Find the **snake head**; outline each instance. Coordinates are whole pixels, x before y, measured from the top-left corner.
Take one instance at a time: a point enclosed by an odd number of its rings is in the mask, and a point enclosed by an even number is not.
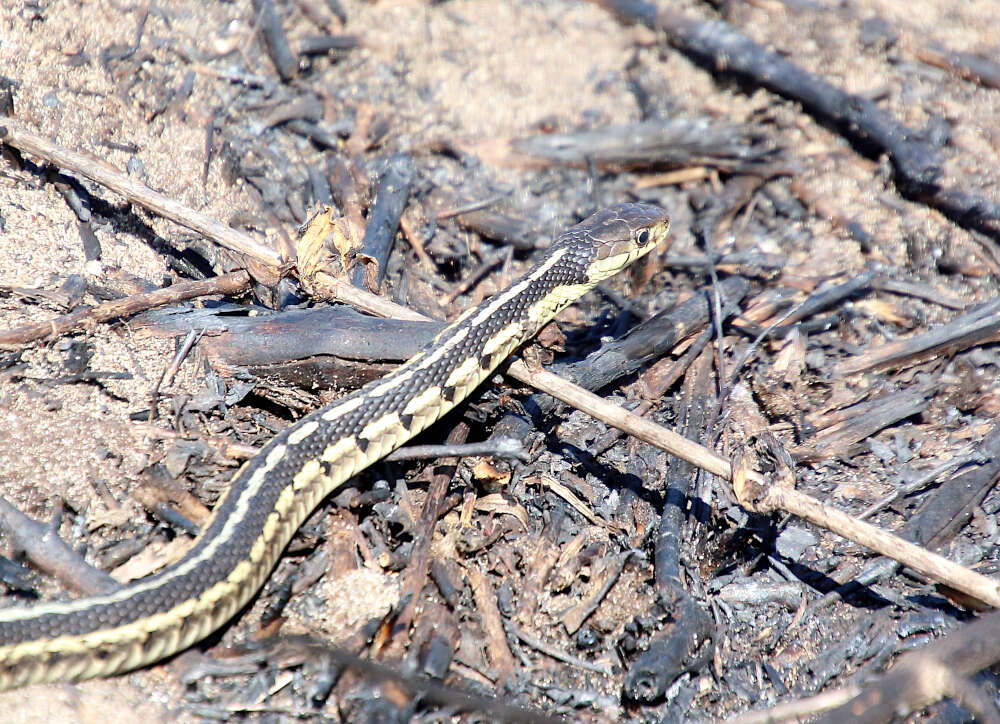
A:
[[[668,238],[670,219],[664,210],[654,205],[641,203],[624,203],[599,211],[565,232],[554,242],[552,249],[567,248],[567,256],[573,255],[574,266],[582,276],[576,283],[593,285],[611,276],[654,249]]]

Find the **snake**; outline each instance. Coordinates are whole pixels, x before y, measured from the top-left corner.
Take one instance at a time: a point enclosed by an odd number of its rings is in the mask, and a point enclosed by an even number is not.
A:
[[[255,597],[298,528],[324,499],[356,475],[428,427],[463,400],[509,356],[575,299],[661,244],[668,236],[670,218],[660,207],[643,203],[624,203],[599,211],[557,236],[526,273],[502,291],[463,312],[418,353],[389,373],[305,416],[271,439],[239,468],[188,552],[179,560],[156,573],[112,592],[21,607],[0,608],[0,690],[41,682],[106,677],[144,667],[190,647],[224,625]]]

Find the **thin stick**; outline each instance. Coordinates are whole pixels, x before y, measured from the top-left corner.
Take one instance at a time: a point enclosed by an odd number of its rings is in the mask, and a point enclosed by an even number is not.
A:
[[[466,457],[486,455],[505,458],[514,458],[524,462],[530,462],[532,458],[524,447],[521,440],[510,437],[505,437],[478,442],[458,444],[424,445],[412,445],[398,449],[384,458],[388,461],[400,461],[431,458],[450,457]]]
[[[512,363],[506,371],[512,377],[554,397],[602,421],[672,454],[724,479],[731,480],[732,470],[729,461],[700,445],[645,418],[640,417],[544,369],[529,369],[521,360]]]
[[[486,576],[474,567],[469,566],[464,569],[473,592],[477,610],[481,618],[485,636],[484,642],[491,665],[499,672],[498,681],[505,680],[515,668],[514,658],[508,644],[500,613],[497,607],[496,596],[492,586]]]
[[[88,323],[101,322],[120,317],[128,316],[156,307],[201,296],[233,294],[248,288],[250,281],[249,273],[240,270],[201,281],[183,282],[147,293],[134,295],[123,299],[106,302],[94,307],[83,307],[71,313],[50,320],[0,332],[0,349],[8,346],[19,345],[50,337],[55,337],[83,327]]]
[[[328,299],[339,301],[352,305],[371,314],[381,317],[415,321],[437,321],[408,308],[397,304],[388,299],[352,285],[323,272],[317,285],[322,296]]]
[[[741,505],[754,510],[785,510],[902,563],[916,571],[1000,609],[1000,583],[908,542],[889,532],[855,519],[806,495],[794,490],[765,485],[763,478],[756,471],[740,469],[742,486],[735,486]],[[624,409],[544,369],[530,369],[519,359],[508,366],[507,374],[598,419],[726,480],[733,481],[733,468],[730,462],[709,449],[687,439],[668,429]],[[410,316],[415,313],[386,300],[384,308],[405,310]]]
[[[783,510],[835,532],[874,551],[898,561],[920,573],[976,598],[996,608],[1000,606],[1000,582],[977,573],[877,527],[859,520],[793,489],[789,489],[779,486],[770,486],[763,497],[753,501],[755,510],[762,512]],[[741,504],[748,504],[741,499]]]
[[[78,173],[124,196],[130,201],[136,203],[201,234],[227,248],[246,255],[278,274],[283,260],[277,251],[203,213],[196,211],[165,195],[153,190],[102,161],[66,149],[24,128],[14,119],[3,117],[0,121],[0,142],[11,146],[55,164],[60,168]]]
[[[857,696],[861,689],[860,685],[856,684],[842,688],[826,691],[816,695],[780,703],[770,708],[746,712],[724,720],[725,724],[773,724],[777,722],[794,720],[798,721],[805,717],[827,711],[841,705]]]
[[[508,633],[512,634],[523,643],[534,649],[555,659],[579,668],[609,676],[613,674],[609,666],[594,663],[569,654],[555,646],[529,634],[512,622],[503,619],[504,626]]]
[[[95,594],[111,592],[120,588],[120,584],[103,571],[91,566],[50,527],[33,520],[19,511],[4,498],[0,498],[0,526],[13,546],[23,551],[30,561],[42,570],[57,578],[68,587],[83,594]]]

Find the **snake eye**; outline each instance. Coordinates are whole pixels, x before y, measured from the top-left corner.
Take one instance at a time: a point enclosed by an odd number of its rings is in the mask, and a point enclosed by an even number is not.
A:
[[[643,230],[639,232],[636,238],[637,243],[641,246],[645,246],[649,241],[649,234],[648,230]]]

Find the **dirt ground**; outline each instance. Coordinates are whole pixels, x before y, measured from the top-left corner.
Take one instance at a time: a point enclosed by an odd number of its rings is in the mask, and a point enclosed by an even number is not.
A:
[[[638,198],[662,205],[673,215],[673,255],[702,254],[692,229],[699,215],[691,199],[720,190],[719,175],[668,185],[643,187],[644,170],[591,174],[585,169],[529,169],[491,164],[488,150],[502,140],[644,120],[697,117],[763,128],[816,204],[796,219],[777,217],[766,194],[732,228],[731,247],[781,254],[783,286],[811,290],[808,280],[850,278],[877,262],[897,279],[918,280],[965,308],[997,296],[997,279],[982,259],[989,240],[896,190],[882,161],[867,156],[791,102],[709,72],[640,27],[628,27],[596,5],[580,2],[281,0],[275,4],[291,44],[325,32],[357,34],[362,47],[310,58],[293,82],[282,85],[256,34],[256,14],[250,2],[14,2],[0,7],[0,74],[14,83],[14,118],[61,145],[105,160],[164,193],[225,223],[242,224],[282,252],[310,203],[308,166],[323,170],[330,152],[265,120],[300,94],[312,93],[321,103],[320,123],[348,129],[371,108],[384,133],[365,153],[373,165],[395,152],[413,153],[418,171],[412,203],[419,206],[440,190],[471,201],[499,196],[496,209],[528,220],[543,238],[578,220],[590,207]],[[176,350],[175,340],[137,333],[127,321],[20,348],[0,365],[0,494],[37,521],[60,520],[59,534],[89,555],[115,541],[162,529],[131,493],[167,449],[131,417],[149,408],[150,390]],[[726,18],[753,39],[849,92],[871,98],[910,129],[947,126],[945,178],[998,203],[1000,195],[1000,93],[920,61],[913,47],[926,40],[997,59],[1000,6],[993,0],[810,2],[763,0],[732,5]],[[614,651],[629,622],[649,608],[651,563],[629,564],[595,615],[605,647],[583,652],[554,621],[568,597],[547,590],[532,635],[610,668],[608,675],[573,668],[524,647],[518,702],[584,721],[715,719],[812,693],[823,653],[867,632],[876,611],[903,618],[898,599],[930,593],[911,581],[884,581],[894,603],[836,602],[778,640],[795,612],[779,604],[725,610],[713,663],[683,679],[664,700],[646,706],[621,699],[626,660]],[[86,262],[74,212],[44,173],[0,164],[0,330],[63,313],[52,298],[24,290],[56,291],[74,274],[94,279],[114,267],[157,285],[181,278],[161,249],[192,234],[88,182],[83,185],[99,200],[92,225],[103,251],[100,263]],[[923,470],[974,449],[992,423],[998,366],[995,343],[924,370],[939,387],[925,410],[874,435],[875,444],[801,468],[800,488],[856,513],[894,489],[903,470]],[[179,661],[107,681],[49,685],[0,694],[3,721],[202,721],[217,715],[239,682],[206,689],[181,681]],[[868,346],[942,324],[961,312],[931,301],[871,293],[855,299],[850,317],[832,320],[819,359],[809,357],[812,413],[846,390],[881,385],[886,379],[834,380],[833,363]],[[284,633],[317,632],[337,642],[399,603],[399,573],[363,565],[347,577],[328,582],[317,603],[292,604]],[[951,545],[976,547],[971,565],[995,574],[999,556],[995,491],[980,504],[978,522]],[[258,712],[232,707],[231,716],[257,721],[342,719],[335,702],[311,713],[275,687],[275,698],[260,697]],[[708,282],[698,271],[660,269],[637,306],[646,315]],[[836,579],[838,555],[857,560],[864,551],[805,523],[783,523],[809,532],[812,551],[800,562]],[[174,401],[205,392],[205,365],[193,354],[160,392],[160,424],[170,426]],[[56,384],[80,342],[88,344],[88,369],[128,374],[93,384]],[[480,249],[476,236],[442,220],[428,249]],[[850,658],[820,685],[831,688],[871,674],[863,660]],[[489,277],[442,311],[451,315],[496,289],[500,278]],[[945,633],[966,619],[954,606],[935,604],[933,633]],[[222,637],[228,645],[252,636],[258,605]],[[533,508],[529,535],[509,537],[524,556],[548,518]],[[580,332],[604,302],[596,294],[566,320]],[[478,263],[462,258],[440,265],[445,283],[453,284]],[[436,152],[443,138],[479,152],[483,162]],[[870,235],[862,243],[831,216],[831,208]],[[774,414],[774,431],[792,445],[795,425]],[[783,347],[777,343],[760,352],[758,380]],[[123,59],[108,54],[129,48],[148,6],[139,48]],[[984,400],[960,409],[946,391],[961,385],[966,397]],[[554,474],[571,466],[550,446],[545,463]],[[261,170],[254,184],[232,170],[231,160]],[[689,2],[682,8],[695,17],[717,17],[709,5]],[[466,658],[456,679],[486,683]],[[531,256],[519,252],[503,271],[510,276],[525,267]],[[896,529],[907,515],[896,509],[875,521]],[[234,463],[214,459],[212,476],[225,480]],[[586,418],[563,410],[569,430],[586,427]],[[60,586],[38,577],[37,591],[60,596]],[[785,685],[773,686],[760,661],[779,670]],[[158,536],[161,547],[190,540],[183,533]],[[298,204],[274,198],[274,189],[294,189]],[[206,176],[206,131],[217,129]],[[622,446],[615,466],[643,453]],[[263,77],[271,91],[232,80]],[[920,643],[900,635],[894,653]],[[787,195],[789,176],[768,181]],[[629,284],[618,279],[611,288],[627,297]],[[901,387],[919,375],[888,378]],[[693,584],[707,601],[710,582]],[[439,430],[423,442],[441,442],[447,434]],[[504,576],[483,564],[498,587]],[[0,604],[25,603],[11,593]],[[806,586],[809,602],[823,594]],[[414,258],[406,243],[395,250]],[[344,23],[329,8],[344,9]]]

